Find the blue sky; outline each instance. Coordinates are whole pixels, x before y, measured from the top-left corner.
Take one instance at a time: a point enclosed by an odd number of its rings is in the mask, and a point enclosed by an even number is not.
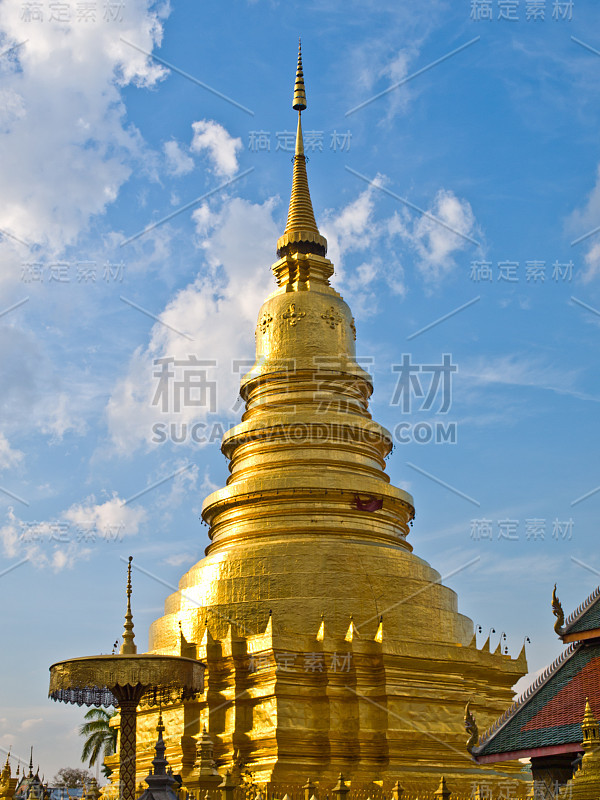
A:
[[[600,499],[597,455],[599,384],[597,364],[600,314],[600,234],[587,235],[600,224],[600,26],[600,10],[589,0],[567,4],[520,2],[481,3],[422,0],[400,4],[236,2],[97,3],[94,14],[77,0],[61,5],[5,0],[0,11],[0,261],[1,267],[0,590],[3,601],[0,746],[25,756],[32,742],[45,776],[78,762],[80,711],[47,701],[47,666],[63,658],[110,650],[122,627],[125,556],[164,582],[136,573],[134,602],[137,642],[141,648],[172,584],[203,555],[208,535],[199,520],[202,498],[228,476],[217,435],[240,417],[233,360],[252,358],[257,309],[274,284],[269,270],[285,223],[292,174],[287,135],[296,124],[291,101],[298,35],[302,35],[308,106],[304,119],[313,205],[337,272],[332,281],[356,313],[358,352],[374,375],[373,415],[397,436],[388,467],[391,480],[414,494],[417,516],[410,538],[416,553],[434,565],[458,593],[460,608],[497,641],[503,632],[514,656],[527,635],[530,669],[536,672],[560,653],[549,602],[554,582],[568,612],[598,585],[596,531]],[[198,406],[163,411],[155,402],[157,358],[187,359],[190,354],[211,362],[207,378],[216,385],[215,410]],[[442,379],[429,408],[414,391],[405,413],[394,367],[407,355],[424,396],[445,353],[454,367],[445,414]],[[215,442],[154,442],[153,425],[208,425]],[[456,442],[434,442],[439,425],[456,433]]]

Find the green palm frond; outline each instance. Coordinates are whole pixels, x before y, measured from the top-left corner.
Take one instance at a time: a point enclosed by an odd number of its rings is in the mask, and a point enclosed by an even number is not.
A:
[[[89,766],[94,766],[101,755],[103,759],[115,752],[117,740],[117,730],[109,725],[111,719],[117,712],[110,712],[100,708],[91,708],[84,716],[85,721],[79,728],[79,732],[85,739],[81,758],[82,762],[88,762]]]

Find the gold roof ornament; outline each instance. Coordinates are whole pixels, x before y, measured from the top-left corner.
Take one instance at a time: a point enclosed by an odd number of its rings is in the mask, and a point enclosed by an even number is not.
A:
[[[319,232],[315,219],[310,194],[306,169],[306,157],[304,151],[301,117],[301,112],[307,108],[306,96],[302,64],[301,46],[299,42],[298,60],[293,99],[293,109],[298,111],[298,121],[295,148],[292,187],[286,227],[284,233],[277,242],[277,253],[279,257],[296,253],[312,253],[325,256],[327,249],[327,241]]]
[[[465,729],[469,735],[469,738],[465,747],[470,754],[473,750],[478,744],[479,740],[479,733],[477,724],[473,713],[470,708],[471,701],[470,698],[466,705],[464,715],[464,721]]]
[[[557,587],[556,583],[555,583],[552,595],[552,610],[553,614],[556,618],[554,626],[554,631],[560,636],[562,627],[564,623],[564,612],[561,603],[557,596],[556,591]]]

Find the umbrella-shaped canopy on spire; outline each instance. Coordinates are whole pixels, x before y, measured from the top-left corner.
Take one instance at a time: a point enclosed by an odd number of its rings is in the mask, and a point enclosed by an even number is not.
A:
[[[79,705],[118,706],[121,717],[121,730],[119,758],[123,800],[135,800],[136,709],[142,698],[151,705],[159,704],[164,693],[176,690],[182,700],[189,699],[204,690],[204,665],[196,660],[179,656],[154,654],[137,654],[134,638],[130,600],[131,592],[131,556],[128,564],[127,605],[122,645],[119,654],[93,656],[71,659],[53,664],[50,668],[49,696],[55,700]]]

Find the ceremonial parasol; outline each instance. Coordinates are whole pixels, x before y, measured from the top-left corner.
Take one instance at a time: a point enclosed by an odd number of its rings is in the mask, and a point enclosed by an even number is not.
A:
[[[118,707],[120,714],[120,742],[119,755],[120,777],[120,795],[123,800],[135,800],[136,750],[136,709],[142,699],[149,705],[158,705],[164,696],[172,696],[173,690],[178,693],[181,700],[190,699],[204,690],[204,664],[196,660],[174,655],[138,654],[134,643],[133,620],[131,609],[131,558],[128,567],[127,594],[127,606],[122,644],[119,653],[70,659],[53,664],[50,668],[50,680],[49,695],[53,700],[80,705]]]

